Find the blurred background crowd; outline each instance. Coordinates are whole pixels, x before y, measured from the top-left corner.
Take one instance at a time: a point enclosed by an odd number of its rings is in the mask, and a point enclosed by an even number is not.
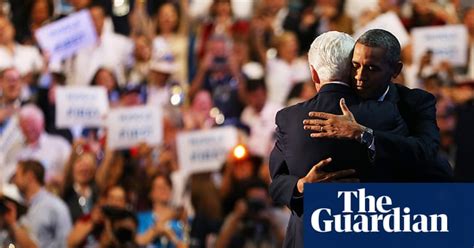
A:
[[[474,2],[470,0],[176,0],[0,0],[0,142],[0,181],[3,185],[0,206],[0,247],[6,247],[12,242],[24,247],[281,247],[289,214],[287,208],[272,203],[267,191],[269,181],[268,158],[274,142],[274,116],[279,109],[312,98],[316,92],[310,76],[306,53],[313,39],[325,31],[335,30],[352,34],[381,14],[393,12],[399,17],[408,33],[418,27],[461,24],[468,30],[468,62],[462,66],[453,66],[449,62],[433,63],[431,51],[427,51],[419,62],[412,59],[412,43],[403,47],[403,73],[394,81],[412,88],[423,88],[437,97],[437,119],[441,137],[440,151],[451,162],[458,180],[473,181],[474,174],[472,154],[474,134]],[[109,150],[104,128],[58,128],[55,123],[55,88],[70,85],[99,85],[106,88],[111,108],[129,106],[148,105],[163,108],[164,139],[158,147],[143,143],[129,149]],[[239,138],[245,145],[245,157],[230,152],[221,170],[193,174],[187,180],[182,194],[173,194],[172,174],[180,169],[177,154],[176,136],[179,132],[210,129],[229,124],[239,129]],[[41,51],[34,35],[36,30],[54,21],[84,9],[90,12],[99,41],[95,46],[82,49],[66,60],[54,64],[49,53]]]

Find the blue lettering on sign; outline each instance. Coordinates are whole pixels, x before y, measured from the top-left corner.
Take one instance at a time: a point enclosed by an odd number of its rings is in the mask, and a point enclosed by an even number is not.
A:
[[[226,153],[225,149],[212,149],[208,150],[195,151],[191,154],[191,158],[190,156],[192,162],[197,162],[210,161],[215,160],[222,156],[222,155]]]
[[[73,30],[80,25],[80,21],[78,19],[77,21],[69,23],[65,25],[61,26],[56,29],[55,29],[50,32],[49,31],[49,36],[56,36],[61,34],[64,32],[68,32],[71,30]]]
[[[132,121],[139,122],[150,121],[152,117],[152,114],[150,113],[143,114],[141,113],[126,113],[128,114],[123,114],[119,116],[119,121],[123,122],[127,122]]]
[[[66,50],[70,48],[71,47],[77,46],[77,44],[80,44],[84,39],[84,35],[82,34],[77,34],[77,35],[69,37],[61,43],[57,44],[54,48],[55,51]]]
[[[93,108],[70,108],[67,112],[67,117],[70,118],[89,118],[87,119],[94,118],[98,118],[99,116],[99,112],[97,109]]]
[[[95,100],[96,97],[97,96],[85,93],[70,92],[72,93],[67,93],[66,97],[71,101],[90,101]]]
[[[450,41],[456,38],[457,35],[454,33],[437,33],[435,34],[426,34],[426,39],[429,40],[437,40]]]
[[[122,139],[129,139],[134,140],[147,138],[152,135],[152,127],[150,126],[146,126],[148,127],[138,128],[125,128],[120,130],[119,134],[119,138]]]
[[[448,57],[452,57],[456,55],[457,54],[457,50],[456,47],[446,47],[444,48],[437,48],[433,50],[434,55],[437,56]]]
[[[192,145],[200,145],[204,144],[208,145],[217,143],[219,144],[223,142],[224,136],[222,135],[218,135],[220,136],[206,136],[202,137],[192,138],[189,139],[189,143]]]

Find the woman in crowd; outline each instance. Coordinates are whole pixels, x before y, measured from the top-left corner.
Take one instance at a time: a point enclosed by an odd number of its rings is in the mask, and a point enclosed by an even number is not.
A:
[[[85,143],[76,142],[73,147],[72,155],[65,171],[65,181],[62,196],[68,207],[73,221],[74,223],[79,218],[90,213],[95,204],[98,199],[98,189],[95,183],[95,174],[97,165],[96,160],[96,156]]]
[[[97,70],[90,84],[90,85],[95,86],[104,86],[107,91],[109,102],[112,106],[114,106],[118,105],[120,94],[117,78],[112,70],[104,67],[102,67]]]
[[[153,41],[153,58],[158,59],[163,57],[163,52],[171,51],[174,60],[177,65],[178,69],[173,73],[172,78],[180,83],[183,87],[187,86],[188,78],[188,30],[188,21],[186,16],[187,6],[187,0],[181,0],[179,6],[169,2],[163,4],[158,10],[155,19],[155,31],[156,35]]]
[[[138,227],[137,244],[148,247],[186,247],[184,240],[186,233],[186,222],[182,220],[183,212],[171,206],[171,202],[172,184],[171,179],[163,174],[157,174],[152,181],[149,197],[152,204],[152,209],[149,211],[139,213],[138,216],[139,223]]]

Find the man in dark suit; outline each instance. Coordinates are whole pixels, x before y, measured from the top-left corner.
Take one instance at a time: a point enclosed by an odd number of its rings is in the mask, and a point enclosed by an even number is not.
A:
[[[397,77],[403,66],[400,57],[400,45],[396,37],[385,30],[375,29],[366,32],[356,42],[352,59],[353,75],[354,79],[353,86],[361,98],[368,100],[376,100],[380,102],[389,102],[396,104],[409,130],[409,136],[396,135],[379,130],[372,131],[349,117],[350,112],[339,116],[326,113],[312,113],[308,114],[319,119],[305,120],[305,129],[316,131],[310,136],[320,138],[338,138],[347,139],[368,138],[367,143],[374,156],[377,174],[376,181],[450,181],[452,174],[451,168],[448,162],[438,156],[438,149],[440,140],[439,131],[436,121],[435,97],[428,92],[418,89],[410,89],[401,85],[392,83],[392,79]]]
[[[270,171],[272,179],[270,186],[270,193],[274,201],[287,205],[292,210],[284,245],[286,247],[303,247],[303,223],[302,225],[304,183],[331,181],[341,181],[350,182],[357,181],[354,176],[368,182],[372,178],[371,159],[373,155],[367,147],[371,144],[364,144],[364,140],[311,139],[309,130],[303,130],[303,122],[309,111],[322,111],[339,115],[341,111],[354,120],[350,124],[358,123],[398,135],[408,135],[408,130],[395,105],[389,102],[383,102],[369,101],[362,103],[347,83],[350,76],[350,61],[354,40],[346,34],[338,32],[327,32],[315,39],[308,53],[308,57],[311,67],[311,72],[318,94],[310,100],[284,109],[277,113],[276,120],[277,126],[277,140],[270,157]]]

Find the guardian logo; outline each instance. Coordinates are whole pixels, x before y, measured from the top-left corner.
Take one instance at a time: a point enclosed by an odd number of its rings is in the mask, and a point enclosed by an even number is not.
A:
[[[366,194],[366,189],[362,188],[357,190],[337,191],[337,197],[343,205],[343,209],[341,213],[335,213],[329,208],[317,208],[311,215],[311,226],[316,232],[323,233],[331,232],[344,233],[354,232],[355,233],[371,233],[376,232],[401,233],[426,233],[449,232],[448,216],[445,214],[433,214],[427,215],[419,213],[412,213],[409,206],[394,207],[391,197],[384,195],[376,198],[375,196]]]
[[[322,247],[404,248],[473,248],[474,244],[474,183],[329,183],[305,184],[302,219],[304,225],[303,236],[304,241],[303,247],[307,248]]]

